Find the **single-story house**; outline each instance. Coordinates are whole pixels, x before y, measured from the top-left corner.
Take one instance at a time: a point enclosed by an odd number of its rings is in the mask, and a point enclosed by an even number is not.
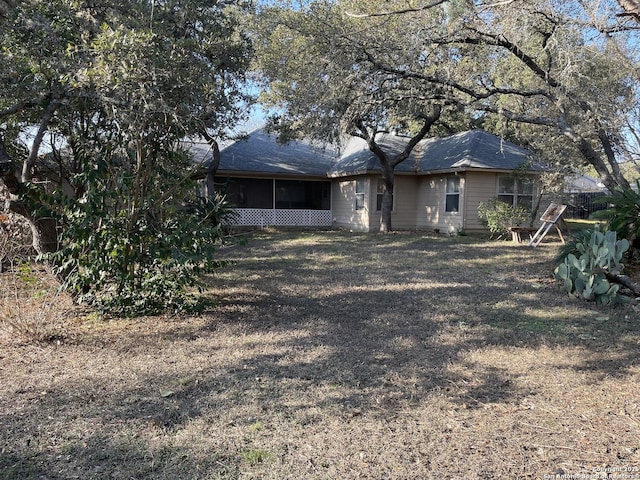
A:
[[[217,190],[225,193],[238,210],[234,224],[249,226],[310,226],[343,228],[358,231],[375,231],[379,229],[382,192],[379,161],[362,139],[352,138],[340,152],[333,148],[316,146],[306,142],[277,143],[276,138],[260,129],[248,134],[247,139],[235,142],[221,149],[220,163],[215,180]],[[537,191],[535,177],[541,170],[533,165],[531,152],[482,130],[473,130],[447,137],[425,139],[415,147],[410,157],[396,167],[392,220],[393,228],[401,230],[434,229],[449,233],[484,229],[477,211],[479,203],[496,196],[515,205],[531,207]],[[388,151],[401,151],[409,138],[390,134],[381,134],[377,140]]]

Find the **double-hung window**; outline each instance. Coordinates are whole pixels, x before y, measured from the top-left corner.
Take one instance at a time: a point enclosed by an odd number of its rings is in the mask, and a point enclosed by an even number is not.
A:
[[[460,196],[460,176],[449,176],[446,178],[445,201],[445,211],[448,212],[455,213],[459,212]]]
[[[521,207],[528,211],[532,211],[533,201],[534,185],[533,178],[529,177],[514,177],[510,175],[501,175],[498,179],[498,198],[502,201],[514,207]]]
[[[366,187],[364,179],[357,179],[355,187],[355,210],[363,210],[365,207],[365,189]]]

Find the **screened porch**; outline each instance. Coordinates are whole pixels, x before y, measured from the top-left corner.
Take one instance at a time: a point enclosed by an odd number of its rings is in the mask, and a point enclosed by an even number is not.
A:
[[[235,208],[236,215],[228,222],[229,225],[242,226],[257,226],[261,227],[274,226],[330,227],[332,223],[331,204],[331,185],[329,181],[223,177],[215,180],[216,191],[223,193]]]

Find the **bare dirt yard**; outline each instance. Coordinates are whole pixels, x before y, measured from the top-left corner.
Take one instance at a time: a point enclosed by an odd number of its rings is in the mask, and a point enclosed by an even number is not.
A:
[[[200,316],[104,320],[73,308],[60,296],[47,314],[45,342],[25,342],[5,328],[0,335],[0,479],[459,479],[640,478],[640,322],[638,306],[598,307],[568,297],[555,287],[551,274],[558,243],[544,242],[538,249],[469,237],[446,238],[417,234],[354,234],[334,231],[297,233],[263,232],[249,236],[248,243],[221,248],[220,256],[233,261],[208,279],[210,288],[204,293],[217,303]],[[7,272],[0,277],[5,293],[12,289]]]

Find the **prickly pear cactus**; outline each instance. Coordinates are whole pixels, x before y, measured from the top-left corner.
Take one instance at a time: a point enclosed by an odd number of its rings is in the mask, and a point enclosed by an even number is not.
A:
[[[619,274],[624,267],[622,261],[624,254],[629,248],[629,242],[625,239],[617,240],[617,233],[613,231],[601,232],[595,229],[589,239],[576,244],[577,251],[581,254],[578,256],[572,253],[567,256],[562,263],[558,265],[554,272],[555,277],[563,289],[569,293],[586,300],[593,300],[600,304],[609,304],[615,301],[620,285],[610,283],[606,277],[605,273]]]

